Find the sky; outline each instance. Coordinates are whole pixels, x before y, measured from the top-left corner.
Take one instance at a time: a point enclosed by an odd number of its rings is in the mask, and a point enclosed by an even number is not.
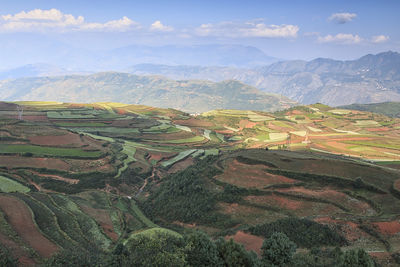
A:
[[[400,0],[345,0],[317,0],[279,0],[273,1],[263,0],[203,0],[199,1],[185,0],[114,0],[110,1],[100,0],[18,0],[8,1],[0,0],[0,40],[6,48],[33,45],[42,42],[56,43],[96,51],[116,48],[134,44],[154,46],[168,45],[229,44],[237,44],[257,47],[267,55],[282,59],[302,59],[309,60],[319,57],[339,59],[354,59],[369,53],[377,53],[389,50],[400,52]]]

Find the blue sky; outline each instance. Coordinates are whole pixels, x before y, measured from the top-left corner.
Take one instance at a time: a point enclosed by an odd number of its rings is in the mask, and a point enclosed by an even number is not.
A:
[[[233,44],[252,45],[262,50],[268,55],[284,59],[310,59],[318,57],[329,57],[339,59],[353,59],[369,53],[377,53],[389,50],[400,51],[400,1],[375,0],[343,1],[318,0],[320,1],[304,0],[258,1],[212,0],[193,1],[187,0],[141,1],[115,0],[111,1],[41,0],[31,1],[16,0],[12,1],[0,1],[0,42],[16,38],[23,41],[26,36],[26,44],[42,40],[49,42],[53,41],[87,49],[109,49],[132,44],[158,45],[171,44]]]

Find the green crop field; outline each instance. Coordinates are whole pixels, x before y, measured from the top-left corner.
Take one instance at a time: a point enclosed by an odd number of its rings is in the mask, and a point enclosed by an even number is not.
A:
[[[0,175],[0,192],[10,193],[11,192],[18,192],[25,193],[30,191],[31,190],[27,187],[17,182],[6,177]]]
[[[104,127],[109,125],[109,124],[98,122],[59,122],[55,123],[56,126],[65,127]]]
[[[183,139],[172,140],[154,141],[153,142],[159,143],[172,144],[176,144],[193,143],[200,142],[204,140],[204,137],[202,136],[196,136],[192,137]]]
[[[166,161],[164,161],[160,164],[164,167],[167,167],[172,165],[179,161],[184,159],[198,150],[194,149],[190,149],[192,150],[188,150],[180,152],[178,155]]]
[[[104,154],[100,151],[85,151],[81,149],[73,148],[65,148],[49,147],[29,145],[15,144],[0,144],[0,154],[32,153],[37,156],[47,156],[66,157],[97,158],[102,156]]]
[[[125,141],[123,144],[123,149],[121,152],[125,154],[127,157],[124,159],[122,167],[118,169],[118,172],[116,176],[114,177],[116,178],[120,177],[122,173],[123,172],[128,168],[129,164],[137,160],[135,158],[136,148],[135,143],[129,142],[130,141]]]
[[[90,113],[88,114],[72,113],[72,111],[48,111],[47,113],[47,117],[51,119],[86,119],[95,118],[95,115]]]
[[[108,127],[98,127],[100,128],[92,127],[83,127],[79,128],[71,128],[71,130],[81,132],[87,132],[91,133],[96,132],[110,133],[123,134],[135,133],[139,133],[139,130],[136,128],[126,128]]]

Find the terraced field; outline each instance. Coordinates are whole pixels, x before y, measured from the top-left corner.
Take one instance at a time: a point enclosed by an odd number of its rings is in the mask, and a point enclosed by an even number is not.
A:
[[[348,242],[321,246],[362,247],[371,252],[382,251],[390,256],[400,250],[400,172],[400,120],[366,112],[336,109],[321,104],[293,108],[275,113],[253,111],[217,110],[194,116],[175,110],[114,103],[76,104],[49,102],[19,102],[0,105],[0,243],[8,247],[21,263],[39,263],[54,253],[76,247],[87,251],[94,247],[102,251],[111,251],[145,229],[152,229],[143,233],[150,234],[161,229],[158,225],[180,231],[194,228],[201,229],[214,237],[223,236],[233,238],[248,248],[259,252],[264,236],[254,231],[263,225],[290,218],[303,219],[330,226]],[[20,121],[16,113],[17,105],[24,105],[24,114]],[[21,223],[26,221],[26,230]]]

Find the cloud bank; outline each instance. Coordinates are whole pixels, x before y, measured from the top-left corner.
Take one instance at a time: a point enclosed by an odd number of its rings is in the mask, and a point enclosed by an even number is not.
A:
[[[199,27],[195,29],[195,33],[200,36],[204,36],[227,37],[232,38],[253,37],[276,38],[296,38],[299,30],[299,27],[295,25],[267,25],[261,22],[247,22],[243,23],[231,22],[223,22],[215,24],[203,24]]]
[[[328,18],[329,20],[339,24],[344,24],[350,22],[357,17],[357,14],[353,13],[334,13]]]
[[[359,35],[347,34],[343,33],[339,33],[335,35],[328,35],[321,37],[323,36],[318,37],[318,42],[323,43],[330,43],[349,44],[355,44],[359,43],[363,40]]]
[[[39,9],[35,9],[27,12],[23,11],[15,14],[2,15],[0,21],[0,32],[29,32],[60,31],[64,32],[67,31],[121,31],[121,32],[140,28],[140,24],[124,16],[124,17],[118,20],[112,20],[104,23],[92,22],[86,22],[83,16],[78,16],[76,17],[70,14],[65,14],[56,9],[45,10]]]
[[[163,25],[161,22],[161,21],[158,20],[156,21],[150,26],[150,30],[152,31],[169,32],[174,30],[174,28],[170,26]]]
[[[381,35],[376,35],[378,36],[373,36],[371,41],[374,43],[383,43],[389,40],[389,36]]]

